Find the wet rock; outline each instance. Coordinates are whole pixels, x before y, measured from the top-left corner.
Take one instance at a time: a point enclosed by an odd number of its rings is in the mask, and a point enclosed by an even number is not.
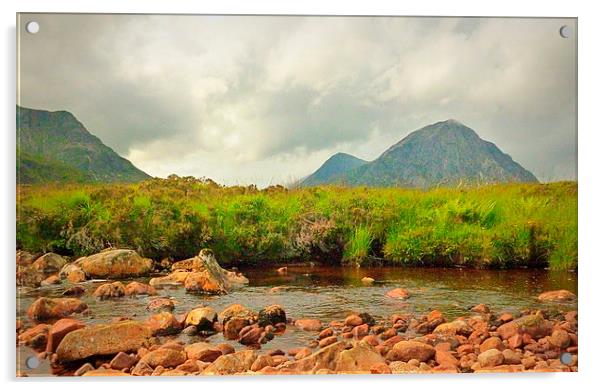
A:
[[[82,282],[86,280],[86,275],[84,271],[77,265],[73,263],[68,263],[63,266],[60,271],[59,275],[61,278],[66,279],[71,283],[78,283]]]
[[[31,264],[31,269],[38,272],[43,273],[44,275],[57,274],[66,263],[66,259],[63,257],[51,252],[47,253],[40,257]]]
[[[401,288],[397,288],[387,292],[385,295],[388,297],[395,299],[407,299],[410,297],[410,293],[408,290]]]
[[[502,352],[497,349],[489,349],[480,353],[477,360],[481,367],[485,368],[488,367],[494,367],[500,365],[504,363],[504,356]]]
[[[338,340],[337,336],[332,336],[323,339],[319,341],[319,346],[322,348],[326,347],[333,344],[337,342]]]
[[[375,365],[381,364],[385,362],[385,360],[370,344],[360,341],[356,346],[350,349],[342,351],[335,360],[335,371],[356,372],[370,372],[370,368]]]
[[[159,366],[167,368],[172,368],[177,366],[183,363],[187,360],[187,355],[182,351],[177,350],[169,348],[160,348],[150,352],[143,356],[139,361],[144,363],[150,367],[155,368]]]
[[[84,328],[85,324],[82,322],[74,319],[68,318],[60,319],[51,326],[48,333],[48,340],[46,348],[46,352],[54,352],[64,337],[69,333],[76,330]]]
[[[244,306],[239,304],[232,304],[224,309],[223,311],[219,313],[218,318],[219,322],[225,325],[227,321],[234,317],[248,319],[246,320],[251,320],[256,314],[256,313]]]
[[[229,340],[237,340],[242,329],[250,325],[250,321],[246,318],[238,317],[233,317],[228,320],[225,324],[223,328],[223,333],[225,338]]]
[[[451,322],[438,325],[434,330],[433,333],[444,334],[459,335],[468,336],[472,333],[473,329],[463,320],[458,319]]]
[[[52,298],[40,297],[28,308],[27,313],[29,318],[40,321],[49,319],[66,317],[75,313],[81,313],[89,307],[83,302],[76,298]]]
[[[39,324],[26,330],[18,336],[18,340],[19,344],[33,346],[37,346],[37,349],[40,349],[42,341],[47,342],[48,334],[50,326],[46,324]],[[46,345],[44,342],[44,348]]]
[[[546,302],[551,301],[559,302],[570,301],[576,300],[577,298],[575,294],[567,290],[556,290],[554,291],[548,291],[543,293],[538,296],[538,300]]]
[[[510,322],[504,324],[498,327],[497,331],[500,337],[505,340],[508,339],[517,334],[526,334],[535,339],[537,339],[552,334],[552,323],[546,320],[540,312],[536,314],[524,316]]]
[[[142,283],[134,281],[135,282],[131,282],[125,286],[125,295],[131,296],[136,295],[157,295],[155,288],[149,285]]]
[[[122,297],[125,295],[125,289],[124,285],[120,282],[115,282],[111,283],[106,283],[101,285],[94,291],[93,296],[102,300],[106,299]]]
[[[361,282],[365,285],[371,285],[373,284],[375,280],[373,278],[369,277],[363,277],[361,280]]]
[[[304,318],[306,319],[299,319],[295,321],[295,326],[305,331],[309,331],[316,332],[321,331],[322,327],[322,322],[316,319],[308,319]]]
[[[174,334],[178,334],[182,329],[182,323],[176,319],[176,318],[171,312],[163,311],[149,317],[145,323],[151,330],[153,336],[162,336]]]
[[[200,308],[196,308],[191,310],[188,314],[185,321],[185,326],[194,326],[200,331],[206,331],[213,330],[213,325],[217,320],[217,314],[215,310],[209,307],[202,307]]]
[[[239,334],[239,342],[244,345],[251,346],[257,346],[261,343],[261,339],[263,335],[264,329],[260,327],[254,326],[249,326],[242,329]]]
[[[151,343],[152,334],[150,328],[139,322],[131,321],[123,321],[112,324],[94,325],[68,333],[60,343],[56,351],[58,360],[64,362],[78,360],[98,355],[113,355],[119,352],[134,352],[143,347],[148,347]]]
[[[127,354],[123,352],[119,352],[111,361],[109,364],[112,369],[119,370],[128,369],[132,367],[136,364],[138,359],[134,356]]]
[[[202,249],[196,257],[189,259],[177,262],[172,265],[172,271],[176,271],[181,270],[204,274],[206,278],[210,280],[212,285],[218,286],[220,291],[224,293],[237,286],[248,284],[248,279],[241,274],[225,270],[220,267],[211,250],[207,249]]]
[[[369,327],[368,324],[363,324],[357,326],[353,328],[352,333],[353,336],[358,339],[368,335],[369,331]]]
[[[219,294],[226,293],[225,287],[219,283],[216,279],[211,278],[208,272],[193,272],[188,275],[184,283],[185,289],[190,292],[202,292],[210,294]]]
[[[215,361],[218,357],[222,356],[222,351],[215,346],[205,342],[200,342],[192,344],[185,346],[185,352],[188,359],[197,360],[210,363]]]
[[[318,338],[320,340],[334,335],[334,332],[332,328],[327,328],[325,329],[319,333]]]
[[[363,320],[359,315],[353,314],[351,315],[350,315],[345,318],[344,325],[350,327],[354,327],[363,324]]]
[[[481,353],[486,351],[490,349],[496,349],[500,351],[502,351],[505,349],[501,339],[498,337],[489,337],[480,344],[479,349]]]
[[[505,312],[507,313],[503,313],[498,317],[498,321],[502,323],[506,323],[511,321],[515,318],[514,317],[512,313]]]
[[[431,346],[427,344],[415,341],[400,341],[394,345],[391,351],[387,355],[387,359],[392,361],[399,360],[406,362],[412,359],[415,359],[421,362],[426,362],[435,356],[435,349]]]
[[[17,266],[16,281],[18,286],[39,287],[41,283],[47,276],[43,273],[35,270],[30,267],[25,267]]]
[[[114,249],[110,250],[106,250],[90,256],[81,258],[75,261],[75,265],[79,266],[86,274],[92,278],[123,278],[146,275],[152,271],[153,267],[153,263],[151,259],[143,258],[134,251],[126,249]]]
[[[257,353],[252,350],[245,350],[221,356],[203,371],[203,374],[210,375],[230,375],[244,372],[249,370],[257,358]]]
[[[60,284],[60,279],[57,274],[53,275],[52,275],[45,279],[39,284],[42,286],[47,286],[51,285]]]
[[[258,315],[258,322],[259,326],[274,325],[281,323],[286,323],[286,314],[284,310],[281,306],[277,305],[270,305],[261,310]]]
[[[186,271],[177,271],[168,275],[159,277],[151,278],[149,282],[149,285],[155,288],[162,288],[183,285],[186,279],[191,273]]]
[[[155,298],[150,301],[147,305],[146,310],[153,312],[160,312],[164,311],[171,312],[173,311],[175,307],[174,303],[171,299],[164,297],[158,297],[160,298]]]
[[[486,305],[482,303],[471,308],[471,311],[474,312],[482,314],[486,314],[490,313],[490,308]]]

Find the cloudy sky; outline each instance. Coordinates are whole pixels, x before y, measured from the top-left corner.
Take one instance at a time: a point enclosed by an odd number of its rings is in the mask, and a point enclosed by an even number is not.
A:
[[[94,135],[149,174],[162,177],[172,174],[210,177],[222,183],[266,185],[291,182],[316,170],[331,154],[343,151],[371,161],[414,129],[451,117],[473,128],[482,138],[493,142],[542,180],[576,179],[576,38],[563,39],[558,33],[562,24],[576,29],[575,20],[539,19],[340,17],[266,17],[110,15],[25,15],[20,22],[35,20],[41,25],[37,35],[20,32],[20,104],[27,107],[72,112]]]

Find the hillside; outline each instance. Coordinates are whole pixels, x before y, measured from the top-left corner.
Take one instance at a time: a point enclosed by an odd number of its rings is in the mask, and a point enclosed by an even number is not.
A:
[[[17,107],[17,182],[23,184],[54,182],[137,182],[151,177],[137,168],[128,160],[120,156],[98,138],[90,133],[71,113],[64,111],[52,112],[21,107]]]

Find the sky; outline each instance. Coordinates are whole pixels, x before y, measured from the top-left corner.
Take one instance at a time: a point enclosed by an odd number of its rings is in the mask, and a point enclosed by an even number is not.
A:
[[[575,19],[250,16],[24,14],[19,27],[19,76],[18,105],[38,109],[71,111],[89,131],[145,172],[162,178],[174,174],[210,178],[224,184],[287,184],[313,173],[329,156],[342,151],[370,161],[414,130],[451,117],[474,129],[482,138],[492,142],[543,181],[575,180],[577,168],[576,137],[576,23]],[[23,26],[34,19],[41,27],[37,34],[26,33]],[[573,37],[563,39],[558,32],[563,24],[573,28]]]

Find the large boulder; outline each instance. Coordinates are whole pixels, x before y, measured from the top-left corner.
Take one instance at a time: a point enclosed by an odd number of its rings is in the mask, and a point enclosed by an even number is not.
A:
[[[176,271],[168,275],[152,278],[149,280],[149,285],[155,288],[160,288],[176,286],[184,284],[185,280],[192,273],[187,271]]]
[[[213,325],[217,320],[217,314],[215,310],[209,307],[199,307],[191,310],[186,317],[185,322],[185,326],[195,326],[199,330],[213,330]]]
[[[259,326],[275,325],[279,323],[286,323],[286,314],[284,310],[281,306],[277,305],[270,305],[259,311],[258,317],[258,322]]]
[[[222,351],[217,347],[206,342],[199,342],[187,345],[186,344],[185,351],[188,359],[197,360],[210,363],[215,361],[218,357],[222,356]]]
[[[338,341],[324,347],[306,357],[293,361],[285,362],[280,366],[281,370],[285,372],[302,374],[305,373],[313,373],[323,369],[334,370],[336,367],[336,357],[347,347],[347,343],[343,341]]]
[[[218,279],[212,278],[206,270],[202,272],[191,272],[186,279],[184,283],[185,289],[189,292],[201,292],[211,294],[221,294],[226,292],[224,285],[220,283]]]
[[[428,344],[416,341],[400,341],[394,345],[391,351],[387,355],[388,360],[396,361],[398,360],[406,362],[415,359],[421,362],[425,362],[434,357],[435,353],[435,349]]]
[[[82,282],[86,280],[86,276],[85,272],[81,268],[81,267],[73,263],[68,263],[61,268],[59,275],[61,278],[66,279],[72,283],[78,283]]]
[[[125,295],[131,296],[134,295],[156,295],[156,291],[154,287],[140,282],[133,281],[125,286]]]
[[[56,352],[58,360],[65,362],[83,359],[93,356],[102,355],[113,355],[119,352],[134,352],[141,348],[150,346],[152,335],[151,329],[147,326],[139,322],[133,321],[124,321],[116,323],[96,325],[73,331],[67,334],[62,340],[58,346]]]
[[[208,249],[202,249],[196,257],[189,259],[177,262],[172,265],[172,271],[176,272],[179,271],[198,273],[204,274],[213,284],[217,285],[222,292],[227,292],[232,288],[241,285],[248,284],[248,279],[241,274],[225,270],[219,265],[212,251]]]
[[[133,250],[123,249],[111,249],[86,257],[76,260],[75,265],[79,266],[90,278],[122,278],[147,275],[153,270],[153,260],[141,257],[138,253]]]
[[[94,291],[93,296],[102,300],[112,298],[123,297],[125,294],[125,287],[121,282],[117,281],[112,283],[106,283],[101,285]]]
[[[497,330],[500,337],[505,340],[509,339],[518,334],[529,334],[532,338],[537,339],[551,335],[553,328],[553,323],[545,319],[539,311],[538,313],[524,316],[500,326]]]
[[[150,316],[147,320],[146,324],[151,330],[152,334],[155,336],[163,336],[168,335],[175,334],[179,333],[182,329],[182,324],[171,312],[163,311]]]
[[[145,364],[152,368],[155,368],[159,366],[166,368],[170,368],[175,367],[183,363],[187,360],[186,355],[183,351],[170,348],[159,348],[144,355],[140,360],[138,364]]]
[[[41,321],[51,319],[66,317],[74,313],[80,313],[88,308],[87,304],[76,298],[52,298],[40,297],[28,308],[27,313],[30,318],[34,320]]]
[[[67,260],[63,257],[57,254],[51,252],[45,254],[34,261],[31,265],[31,269],[42,273],[46,275],[58,273],[65,264],[66,264]]]
[[[232,304],[220,312],[218,316],[218,320],[223,324],[227,322],[232,318],[241,318],[250,319],[254,317],[256,313],[244,306],[240,304]]]

